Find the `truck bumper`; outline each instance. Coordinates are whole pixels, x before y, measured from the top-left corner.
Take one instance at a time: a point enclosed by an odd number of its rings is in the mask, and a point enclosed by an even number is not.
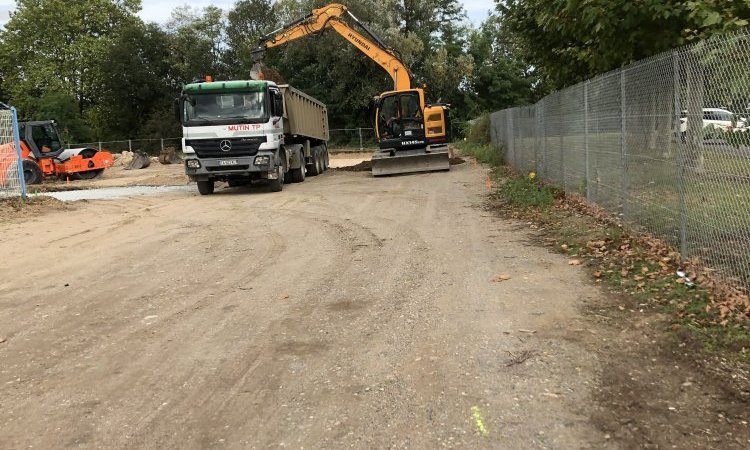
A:
[[[184,167],[186,175],[193,181],[212,180],[245,179],[272,179],[278,176],[275,152],[260,152],[256,156],[216,158],[198,158],[194,155],[185,155]]]

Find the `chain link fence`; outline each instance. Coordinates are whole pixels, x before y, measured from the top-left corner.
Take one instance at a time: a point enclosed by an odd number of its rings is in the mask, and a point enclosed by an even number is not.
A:
[[[549,95],[534,105],[503,110],[491,114],[491,139],[504,155],[506,162],[522,172],[536,171],[540,178],[564,188],[565,192],[578,194],[618,215],[634,226],[664,239],[688,257],[716,270],[721,277],[750,289],[750,73],[750,31],[743,30],[664,53]]]
[[[122,140],[98,141],[66,144],[68,148],[82,148],[87,147],[119,153],[126,151],[143,151],[151,155],[157,155],[165,148],[173,147],[181,153],[181,138],[167,138],[138,139]],[[376,134],[374,128],[347,128],[345,129],[332,129],[328,131],[330,139],[328,145],[331,151],[345,152],[372,151],[377,148]]]
[[[100,141],[67,144],[67,148],[94,148],[100,150],[104,150],[116,153],[121,153],[124,151],[141,151],[153,155],[157,155],[166,148],[174,148],[178,153],[181,152],[181,138],[158,138],[140,139]]]
[[[0,198],[5,197],[11,197],[26,196],[24,179],[20,176],[23,172],[23,162],[21,158],[18,130],[18,124],[16,112],[14,108],[10,108],[0,103]]]

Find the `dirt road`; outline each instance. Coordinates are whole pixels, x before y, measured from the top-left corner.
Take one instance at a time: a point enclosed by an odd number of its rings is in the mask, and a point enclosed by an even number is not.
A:
[[[482,210],[486,173],[477,165],[463,164],[448,172],[376,179],[365,173],[330,172],[271,195],[262,188],[223,189],[211,198],[185,193],[111,201],[91,201],[37,218],[0,225],[0,339],[0,448],[440,448],[604,448],[608,437],[590,425],[592,388],[599,370],[598,359],[571,335],[587,334],[578,310],[582,300],[600,295],[567,260],[528,243],[523,229]],[[492,281],[499,274],[509,275],[509,281]]]

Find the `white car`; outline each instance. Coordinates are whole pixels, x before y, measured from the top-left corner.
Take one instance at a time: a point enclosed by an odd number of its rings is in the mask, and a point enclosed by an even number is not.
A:
[[[720,108],[703,108],[703,128],[709,128],[719,129],[723,131],[739,131],[744,132],[748,130],[747,118],[740,117],[728,110]],[[687,126],[687,111],[683,109],[681,116],[681,132],[686,132]]]

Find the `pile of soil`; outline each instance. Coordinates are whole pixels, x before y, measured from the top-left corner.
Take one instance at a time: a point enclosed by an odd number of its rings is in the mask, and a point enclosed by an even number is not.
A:
[[[332,168],[332,170],[346,171],[353,172],[362,172],[371,171],[371,161],[362,161],[361,163],[351,166],[342,167],[338,168]]]
[[[22,200],[19,198],[0,198],[0,223],[9,222],[17,219],[40,216],[49,212],[72,209],[72,206],[56,199],[48,196],[39,195]]]
[[[360,163],[352,166],[336,168],[332,170],[337,170],[353,172],[362,172],[371,171],[371,161],[364,161]],[[458,165],[466,163],[465,159],[458,157],[450,158],[450,165]]]

